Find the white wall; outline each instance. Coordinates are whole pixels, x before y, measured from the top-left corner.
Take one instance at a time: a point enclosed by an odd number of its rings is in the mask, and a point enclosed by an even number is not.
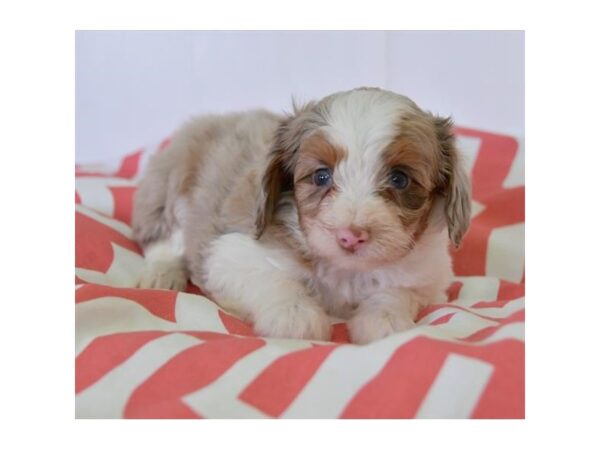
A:
[[[336,91],[366,85],[387,88],[410,96],[423,108],[454,117],[457,124],[513,134],[524,134],[524,33],[520,32],[358,31],[324,31],[312,32],[290,31],[226,32],[222,31],[162,32],[81,31],[76,33],[76,158],[78,162],[92,162],[113,157],[166,136],[184,120],[194,114],[261,107],[289,111],[291,95],[308,101]]]

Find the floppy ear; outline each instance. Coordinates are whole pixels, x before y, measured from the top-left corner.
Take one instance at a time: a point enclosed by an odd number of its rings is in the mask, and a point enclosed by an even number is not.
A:
[[[256,228],[256,238],[258,239],[263,233],[265,229],[271,222],[278,202],[283,191],[291,188],[292,178],[287,169],[285,163],[289,156],[287,151],[279,146],[277,140],[275,145],[271,150],[268,156],[265,170],[263,175],[259,197],[255,224]]]
[[[451,118],[433,117],[441,153],[441,189],[445,198],[444,210],[450,239],[456,248],[458,247],[470,224],[471,210],[471,188],[468,175],[462,164],[462,160],[455,146],[455,138],[452,132],[452,122]]]
[[[279,201],[283,192],[293,190],[293,172],[301,140],[308,130],[309,117],[304,114],[315,105],[310,103],[303,107],[297,107],[294,103],[294,114],[287,117],[283,120],[277,130],[274,143],[267,157],[265,168],[262,178],[261,189],[259,196],[255,225],[257,239],[261,236],[266,228],[272,221]]]

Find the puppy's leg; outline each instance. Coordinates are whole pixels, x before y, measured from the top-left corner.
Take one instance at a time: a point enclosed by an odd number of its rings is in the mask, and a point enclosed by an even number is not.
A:
[[[170,236],[152,243],[145,248],[145,267],[139,285],[142,288],[168,289],[182,291],[186,288],[188,278],[183,253],[184,255],[183,234],[181,229],[174,229]]]
[[[300,280],[293,258],[282,250],[270,248],[249,236],[239,233],[230,233],[219,237],[212,243],[204,264],[204,287],[213,294],[220,305],[254,322],[254,329],[259,335],[272,337],[326,340],[330,335],[330,320],[315,297],[311,295]]]
[[[411,328],[415,326],[414,320],[420,308],[421,298],[417,292],[407,289],[400,288],[382,291],[372,295],[364,300],[357,309],[354,316],[348,324],[352,342],[359,344],[365,344]]]

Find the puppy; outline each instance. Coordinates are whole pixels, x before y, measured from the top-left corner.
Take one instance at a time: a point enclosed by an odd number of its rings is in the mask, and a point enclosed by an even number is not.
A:
[[[188,278],[209,293],[220,305],[254,324],[255,331],[261,336],[325,340],[330,337],[330,316],[346,319],[353,343],[366,343],[412,327],[419,309],[429,304],[444,302],[452,276],[449,242],[458,246],[470,222],[470,185],[456,149],[450,120],[423,111],[407,97],[375,88],[361,88],[332,95],[294,110],[285,117],[262,111],[195,118],[175,134],[168,148],[153,157],[140,183],[134,202],[133,225],[135,237],[144,249],[147,263],[140,287],[184,290]]]

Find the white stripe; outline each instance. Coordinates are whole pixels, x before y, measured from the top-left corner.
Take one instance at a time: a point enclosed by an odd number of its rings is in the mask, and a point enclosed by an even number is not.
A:
[[[441,307],[426,315],[421,318],[417,323],[417,324],[422,326],[429,325],[436,320],[442,317],[452,313],[458,313],[459,310],[450,306],[446,307]]]
[[[486,209],[485,205],[474,200],[471,200],[471,220],[475,218],[475,217]]]
[[[493,277],[475,276],[470,276],[468,277],[456,277],[456,280],[462,282],[462,286],[456,303],[465,306],[469,304],[469,299],[473,302],[488,301],[497,300],[500,283],[498,279]]]
[[[467,336],[497,323],[478,318],[469,320],[473,315],[464,313],[452,318],[447,324],[432,326],[419,326],[405,332],[394,335],[366,346],[347,345],[334,350],[294,401],[283,414],[282,418],[338,418],[345,407],[363,385],[379,373],[391,356],[400,346],[417,337],[424,336],[438,340],[453,341],[457,338]],[[507,339],[523,340],[524,323],[514,323],[499,327],[492,335],[478,342],[461,342],[461,344],[477,346],[485,345]]]
[[[491,335],[482,340],[471,342],[460,340],[457,338],[465,338],[489,326],[487,322],[480,322],[481,328],[471,326],[470,330],[466,332],[460,328],[464,325],[465,316],[457,318],[455,323],[451,323],[453,318],[448,322],[449,326],[445,324],[434,326],[428,326],[418,327],[422,330],[418,335],[427,337],[432,339],[456,342],[462,344],[478,346],[485,345],[505,339],[514,339],[524,341],[524,322],[518,322],[502,325],[495,324],[496,328]]]
[[[493,365],[480,360],[451,353],[447,358],[421,405],[415,417],[420,418],[469,418],[472,413],[494,370]]]
[[[124,235],[127,239],[132,239],[132,232],[130,227],[125,223],[110,217],[108,217],[87,207],[77,204],[75,206],[76,211],[107,226]]]
[[[477,137],[458,135],[457,138],[457,147],[459,152],[462,156],[463,162],[463,166],[467,172],[467,173],[471,173],[473,169],[476,160],[481,146],[481,139]]]
[[[175,308],[175,318],[179,328],[189,330],[199,330],[223,333],[228,333],[228,332],[219,316],[219,307],[204,296],[180,292],[178,292]]]
[[[507,318],[515,312],[524,308],[524,298],[512,300],[502,307],[478,308],[471,308],[456,302],[451,304],[465,308],[466,308],[468,313],[478,314],[492,318]],[[438,308],[420,319],[418,323],[424,325],[430,324],[436,320],[448,314],[461,312],[462,310],[449,305],[447,306]]]
[[[76,340],[76,354],[78,354],[97,337],[117,333],[152,330],[173,331],[177,329],[177,324],[157,317],[140,305],[133,301],[117,297],[104,297],[77,304],[75,310],[76,318],[75,322],[76,326],[75,334]]]
[[[403,340],[411,340],[415,333],[408,332],[395,335],[366,346],[358,346],[350,345],[339,347],[332,352],[317,371],[295,400],[282,415],[282,418],[338,418],[347,404],[364,384],[377,375]]]
[[[269,340],[267,345],[251,353],[238,361],[226,372],[211,384],[199,390],[184,397],[183,401],[201,416],[208,418],[270,418],[255,407],[242,401],[238,398],[241,393],[262,371],[283,355],[297,351],[311,346],[310,341],[294,341],[290,340],[284,341]]]
[[[525,338],[524,333],[524,322],[514,322],[501,327],[490,336],[487,338],[475,344],[485,345],[500,341],[507,339],[512,339],[524,342]]]
[[[92,162],[80,164],[78,170],[82,172],[87,172],[98,173],[102,176],[110,176],[110,174],[117,172],[121,165],[122,161],[127,155],[120,157],[111,157],[110,159],[106,159],[102,161]]]
[[[137,287],[144,267],[144,260],[142,256],[116,244],[111,242],[113,253],[113,259],[109,268],[106,273],[89,269],[76,268],[75,273],[81,279],[89,283],[100,284],[119,287]]]
[[[496,228],[491,232],[488,243],[486,262],[486,274],[490,275],[514,282],[520,282],[523,276],[525,265],[525,250],[524,246],[525,232],[525,223],[517,223],[517,224]]]
[[[449,340],[460,339],[465,338],[483,329],[499,325],[497,322],[479,317],[464,311],[457,311],[449,320],[448,322],[431,327],[433,330],[432,334],[436,334],[440,338],[445,338]]]
[[[524,308],[525,304],[524,297],[518,299],[512,300],[507,303],[503,307],[483,308],[474,308],[470,311],[493,318],[504,318],[508,317],[517,311]]]
[[[81,204],[107,215],[113,218],[114,214],[114,199],[112,194],[107,185],[102,182],[98,182],[98,179],[87,179],[83,178],[76,182],[76,190],[81,200]]]
[[[151,157],[158,152],[162,139],[160,142],[150,145],[143,149],[143,151],[138,162],[138,168],[135,176],[131,179],[136,185],[145,173],[145,169]]]
[[[184,245],[183,230],[180,228],[173,228],[171,236],[165,239],[154,242],[148,245],[144,249],[144,257],[148,262],[155,261],[167,261],[165,262],[178,261],[184,254]]]
[[[136,183],[129,179],[107,176],[98,177],[94,176],[82,176],[80,177],[76,177],[76,190],[83,186],[87,190],[91,190],[95,188],[103,188],[129,186],[136,186]]]
[[[189,302],[194,302],[196,306],[195,311],[199,313],[198,317],[191,317],[181,322],[174,323],[156,316],[134,301],[119,297],[108,296],[76,304],[76,354],[78,354],[97,337],[115,333],[154,330],[169,331],[191,330],[210,331],[223,333],[225,329],[218,315],[218,308],[206,298],[200,296],[190,299],[191,294],[179,294],[176,305],[176,311],[182,307],[177,305],[178,301]]]
[[[172,334],[154,340],[141,347],[135,354],[122,364],[114,368],[100,380],[76,396],[76,418],[120,418],[132,391],[174,356],[186,349],[203,342],[191,336],[182,334]]]

